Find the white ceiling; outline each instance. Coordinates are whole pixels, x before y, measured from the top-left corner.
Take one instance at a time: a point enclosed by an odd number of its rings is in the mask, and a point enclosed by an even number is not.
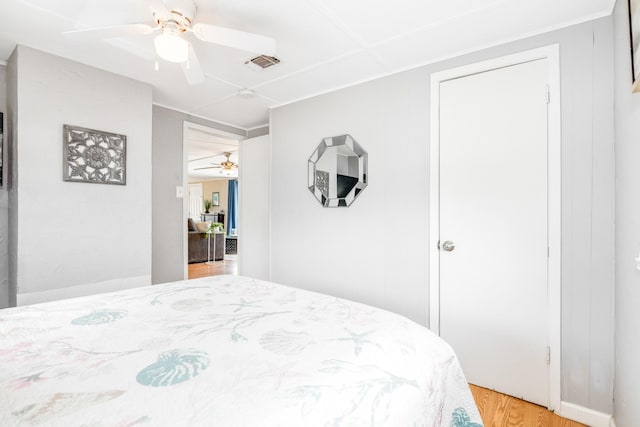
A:
[[[246,129],[268,124],[268,108],[408,68],[560,27],[610,14],[614,0],[360,0],[196,0],[198,11],[195,21],[220,25],[274,37],[278,42],[277,57],[283,62],[268,69],[255,71],[243,64],[254,54],[191,39],[207,77],[206,82],[198,86],[187,86],[179,65],[161,61],[159,71],[154,71],[153,36],[137,36],[107,41],[78,41],[65,38],[60,32],[78,28],[131,23],[152,23],[146,0],[3,0],[0,15],[0,60],[7,60],[16,44],[22,44],[152,84],[155,103]],[[243,88],[253,89],[256,95],[249,98],[238,96],[237,91]]]
[[[209,167],[214,164],[218,164],[227,160],[223,152],[231,152],[230,160],[238,165],[239,161],[238,158],[239,140],[224,136],[200,126],[189,126],[185,133],[185,140],[187,147],[188,170],[187,174],[190,182],[206,180],[238,178],[238,169],[236,168],[229,173],[220,168],[215,168],[196,170],[199,168]]]

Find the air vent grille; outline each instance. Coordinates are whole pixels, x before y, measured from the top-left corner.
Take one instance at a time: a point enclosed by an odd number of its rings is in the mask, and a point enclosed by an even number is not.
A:
[[[272,56],[260,55],[249,60],[244,63],[254,69],[265,69],[277,64],[281,61],[277,58]]]

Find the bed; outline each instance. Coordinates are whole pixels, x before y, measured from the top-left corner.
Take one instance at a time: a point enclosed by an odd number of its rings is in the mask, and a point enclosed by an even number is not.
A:
[[[483,425],[458,361],[449,346],[425,328],[399,315],[345,300],[259,280],[234,276],[217,276],[29,306],[0,310],[0,426],[317,426],[436,426],[475,427]]]

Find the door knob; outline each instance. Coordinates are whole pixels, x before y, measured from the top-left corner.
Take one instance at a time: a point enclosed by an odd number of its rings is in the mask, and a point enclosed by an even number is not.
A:
[[[451,252],[455,249],[455,244],[451,241],[446,241],[442,243],[442,248],[444,251]]]

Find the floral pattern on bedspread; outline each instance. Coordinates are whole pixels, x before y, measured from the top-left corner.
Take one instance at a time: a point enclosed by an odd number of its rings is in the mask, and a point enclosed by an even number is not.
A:
[[[243,277],[217,276],[0,311],[0,426],[137,426],[428,426],[477,427],[483,425],[459,364],[451,348],[428,330],[400,316],[346,300]]]

